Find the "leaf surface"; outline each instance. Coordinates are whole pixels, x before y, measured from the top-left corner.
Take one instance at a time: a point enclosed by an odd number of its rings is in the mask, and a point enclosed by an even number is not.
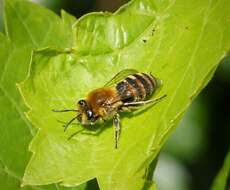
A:
[[[30,149],[33,153],[23,179],[23,184],[47,184],[60,182],[66,186],[77,185],[96,177],[101,189],[139,189],[146,187],[145,173],[148,166],[156,157],[166,139],[173,130],[192,100],[208,82],[218,64],[229,49],[230,39],[229,34],[230,30],[229,19],[230,7],[227,0],[211,1],[188,1],[133,0],[113,14],[107,13],[91,13],[80,18],[75,25],[75,33],[73,45],[73,51],[66,51],[64,44],[62,49],[48,48],[34,53],[28,78],[20,86],[20,90],[29,109],[27,116],[33,125],[40,129],[30,145]],[[64,134],[62,124],[56,120],[68,121],[76,115],[70,113],[60,114],[50,112],[54,109],[76,108],[76,103],[80,98],[84,98],[89,91],[102,86],[117,73],[126,68],[136,69],[143,72],[150,72],[162,80],[164,84],[161,90],[156,93],[155,97],[167,94],[166,98],[155,106],[135,113],[122,115],[122,133],[119,143],[119,150],[114,149],[113,129],[111,120],[95,128],[85,129],[78,125],[74,125]],[[67,138],[76,131],[80,132],[68,141]],[[151,181],[148,187],[154,189],[155,185]]]
[[[33,187],[29,186],[25,187],[20,187],[25,168],[30,158],[31,154],[28,150],[28,146],[36,131],[24,115],[26,108],[16,87],[16,83],[23,80],[26,76],[28,72],[28,67],[31,59],[32,49],[39,48],[46,46],[53,46],[57,47],[61,42],[61,47],[71,47],[71,41],[70,36],[67,31],[67,36],[59,33],[59,30],[54,32],[52,28],[62,28],[61,31],[65,31],[65,27],[62,23],[62,20],[51,12],[39,7],[33,3],[15,0],[9,1],[5,0],[4,5],[5,25],[7,35],[0,33],[0,112],[1,110],[0,119],[0,189],[9,190],[29,190],[33,189],[38,190],[54,190],[59,189],[63,190],[67,187],[61,187],[57,184],[47,186]],[[40,19],[45,20],[50,17],[49,23],[45,22],[41,24]],[[49,37],[45,40],[38,41],[47,35]],[[39,19],[36,17],[39,15]]]

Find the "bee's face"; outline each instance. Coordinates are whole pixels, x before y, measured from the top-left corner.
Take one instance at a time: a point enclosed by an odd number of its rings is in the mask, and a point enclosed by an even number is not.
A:
[[[90,106],[86,100],[79,100],[78,102],[78,106],[79,114],[77,118],[80,123],[84,125],[89,125],[94,124],[98,117],[96,117]]]

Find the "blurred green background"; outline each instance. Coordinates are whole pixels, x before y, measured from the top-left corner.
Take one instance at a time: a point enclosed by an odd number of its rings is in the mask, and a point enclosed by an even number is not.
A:
[[[221,167],[230,144],[230,80],[230,53],[222,62],[218,68],[213,78],[207,86],[192,104],[177,128],[165,145],[159,157],[159,161],[154,176],[159,190],[202,190],[209,189],[212,182]],[[45,6],[59,14],[61,9],[63,9],[77,17],[89,12],[96,11],[114,11],[128,0],[53,0],[33,0],[36,2]],[[2,13],[0,8],[0,32],[4,32]],[[2,6],[2,0],[0,0],[0,7]]]

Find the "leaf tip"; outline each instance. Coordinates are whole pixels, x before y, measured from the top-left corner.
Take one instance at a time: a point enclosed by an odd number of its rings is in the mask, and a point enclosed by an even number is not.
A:
[[[27,185],[26,182],[24,181],[24,179],[22,179],[20,186],[22,188],[24,187]],[[24,177],[23,177],[24,178]]]

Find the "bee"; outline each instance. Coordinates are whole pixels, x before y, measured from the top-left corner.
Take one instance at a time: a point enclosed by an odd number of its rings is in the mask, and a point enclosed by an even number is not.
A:
[[[115,147],[116,149],[118,146],[118,142],[120,135],[121,128],[120,115],[121,112],[128,112],[136,110],[146,105],[150,104],[154,104],[163,99],[166,95],[153,99],[150,98],[154,93],[162,84],[161,80],[155,77],[151,74],[141,73],[136,70],[132,69],[127,69],[119,72],[108,82],[102,87],[96,89],[89,92],[85,99],[79,100],[77,104],[77,109],[59,110],[52,110],[55,112],[66,112],[70,111],[77,112],[77,115],[64,125],[64,132],[73,121],[77,120],[84,126],[94,125],[98,121],[105,121],[109,119],[113,120],[114,129]]]

